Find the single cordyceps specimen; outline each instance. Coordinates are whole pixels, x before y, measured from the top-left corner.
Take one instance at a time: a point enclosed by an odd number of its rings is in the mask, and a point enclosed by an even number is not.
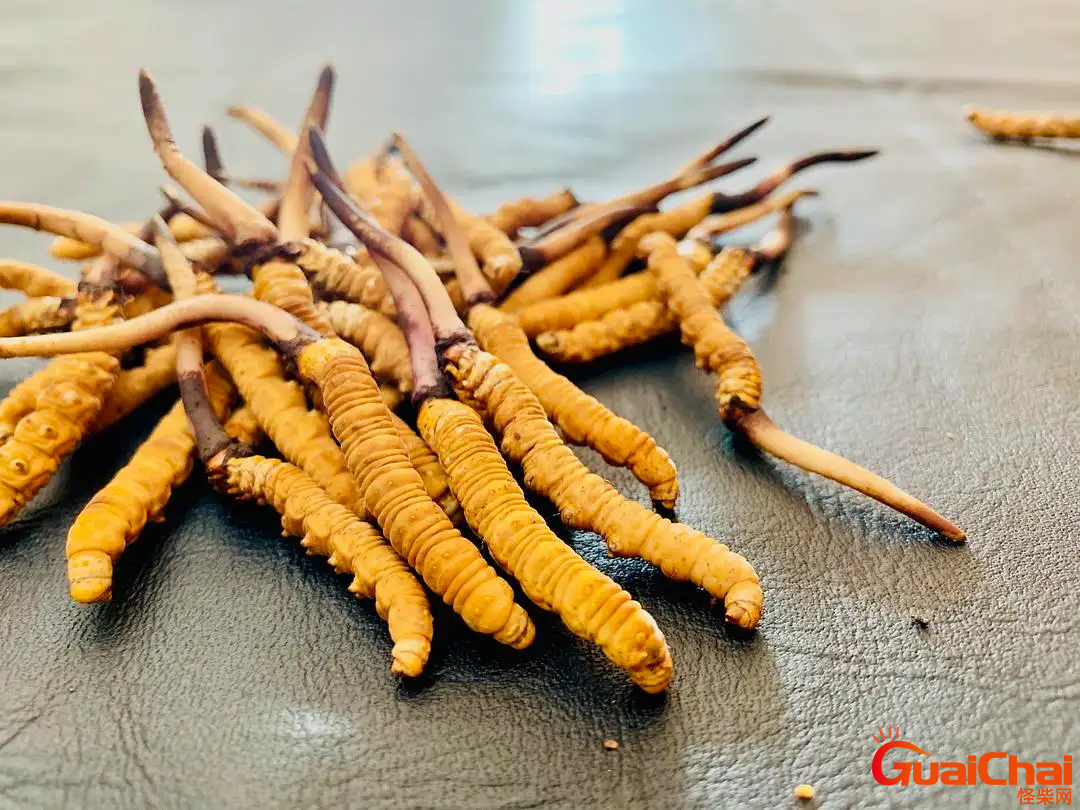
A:
[[[505,312],[516,312],[529,305],[561,295],[575,286],[590,275],[602,262],[607,254],[607,245],[601,236],[595,235],[586,240],[576,248],[559,259],[538,270],[527,278],[502,301],[500,308]]]
[[[642,239],[640,248],[647,258],[649,272],[654,275],[672,313],[678,318],[684,342],[693,348],[698,365],[717,374],[716,400],[721,418],[728,427],[741,433],[755,445],[769,454],[862,492],[953,540],[964,540],[963,531],[933,510],[884,479],[839,456],[817,448],[786,433],[776,426],[760,407],[761,387],[760,370],[749,346],[726,326],[688,264],[678,253],[674,239],[663,233],[653,233]]]
[[[332,334],[330,326],[315,308],[311,289],[302,270],[292,261],[299,250],[280,243],[278,229],[264,216],[183,156],[176,147],[165,112],[149,72],[142,70],[139,79],[140,94],[145,120],[156,152],[168,174],[204,208],[242,255],[253,253],[251,272],[256,297],[278,306],[321,332]],[[305,208],[302,217],[288,217],[289,231],[280,235],[286,240],[306,239],[310,222]],[[326,109],[331,83],[324,73],[309,111],[309,116]],[[295,195],[302,198],[307,193],[300,179],[292,184]],[[303,159],[296,159],[291,174],[296,178],[303,169]]]
[[[627,468],[649,488],[651,499],[669,509],[674,507],[679,492],[676,469],[667,452],[658,446],[651,436],[633,423],[615,414],[597,400],[580,389],[568,379],[552,370],[532,352],[527,338],[513,318],[489,306],[476,306],[470,312],[468,323],[481,346],[507,364],[538,398],[551,420],[560,427],[567,441],[593,448],[610,464]]]
[[[144,354],[143,364],[130,369],[120,371],[91,429],[90,434],[100,432],[129,415],[176,380],[176,345],[172,342],[147,349]],[[57,363],[66,358],[58,358]]]
[[[749,630],[757,625],[762,610],[762,594],[758,577],[748,562],[721,543],[687,526],[670,521],[625,498],[601,477],[589,471],[560,439],[538,400],[507,366],[477,348],[453,347],[446,354],[446,369],[460,398],[480,407],[502,437],[502,451],[524,469],[526,487],[550,499],[558,507],[563,521],[569,527],[593,531],[603,537],[614,555],[639,557],[657,566],[670,579],[693,582],[724,602],[727,621]]]
[[[66,364],[53,363],[37,374],[40,379],[31,410],[20,416],[8,439],[0,449],[0,526],[7,524],[17,513],[51,478],[61,463],[85,436],[99,412],[120,368],[118,358],[104,352],[89,352],[70,359]],[[116,264],[112,257],[100,257],[89,269],[79,290],[72,330],[92,329],[111,322],[119,312],[114,287]],[[16,395],[22,400],[31,388],[27,386]]]
[[[969,106],[964,112],[967,119],[976,129],[991,137],[1001,140],[1028,140],[1036,138],[1051,138],[1074,139],[1080,138],[1080,115],[1068,115],[1037,113],[1022,113],[993,111]]]
[[[582,321],[567,329],[541,333],[536,338],[536,344],[546,355],[562,362],[586,362],[648,341],[678,329],[678,320],[669,310],[650,273],[645,273],[616,281],[596,291],[636,287],[641,293],[655,296],[622,308],[610,310],[593,320]],[[712,249],[701,242],[685,240],[678,245],[678,250],[696,275],[700,271],[699,281],[715,309],[720,307],[735,294],[745,279],[759,268],[778,262],[790,247],[796,229],[791,206],[781,210],[777,227],[754,247],[729,246],[713,258]],[[590,291],[582,291],[579,295],[588,295]]]
[[[614,240],[608,258],[584,286],[595,287],[618,278],[634,258],[638,241],[645,235],[654,231],[661,231],[680,238],[708,215],[727,213],[762,202],[780,186],[796,174],[808,168],[821,164],[858,162],[876,155],[876,150],[847,149],[827,151],[810,154],[776,170],[748,191],[731,195],[717,192],[704,195],[667,211],[643,215],[626,227]],[[783,207],[785,203],[781,202],[776,208]]]
[[[195,438],[182,403],[178,401],[134,453],[127,465],[120,470],[108,484],[95,495],[75,520],[68,533],[66,549],[70,595],[78,602],[89,603],[109,600],[112,594],[113,566],[128,545],[137,539],[148,522],[161,520],[172,491],[186,480],[192,468]],[[224,374],[212,368],[206,377],[210,403],[219,418],[226,412],[233,389]]]
[[[0,311],[0,337],[6,337],[47,332],[67,328],[74,319],[75,300],[71,298],[47,297],[31,298]]]
[[[496,561],[519,580],[526,595],[535,603],[558,614],[573,633],[595,643],[645,691],[656,694],[667,688],[672,672],[672,662],[663,635],[651,616],[620,586],[587,563],[551,531],[540,515],[529,505],[478,415],[470,407],[449,399],[433,398],[424,404],[418,422],[425,441],[436,449],[451,478],[451,485],[463,505],[468,522],[484,540]]]
[[[64,298],[74,296],[77,286],[74,281],[51,271],[26,262],[3,258],[0,262],[0,288],[19,291],[32,298],[41,297],[55,297]]]
[[[503,451],[524,468],[527,487],[551,499],[559,508],[565,524],[601,533],[614,554],[638,556],[658,566],[673,579],[694,581],[725,602],[727,619],[747,629],[756,626],[761,612],[762,594],[756,573],[744,559],[702,533],[665,519],[622,497],[610,484],[586,469],[559,437],[539,401],[511,369],[477,347],[455,312],[434,270],[413,249],[377,228],[342,195],[319,132],[312,130],[313,157],[319,168],[312,177],[333,211],[371,251],[407,273],[428,312],[431,329],[438,340],[439,357],[460,398],[489,417],[503,437]],[[455,268],[463,290],[475,287],[479,272],[467,251],[463,256],[455,250]],[[405,329],[414,358],[414,376],[418,393],[427,389],[412,338],[423,342],[422,329]],[[453,245],[454,217],[443,220],[448,229],[448,243]],[[444,207],[436,188],[432,202]],[[0,341],[1,348],[17,341]]]
[[[255,456],[227,458],[213,474],[219,480],[218,486],[235,497],[254,500],[271,505],[282,517],[282,526],[286,534],[302,538],[301,542],[308,553],[326,557],[336,572],[354,576],[348,590],[361,598],[374,598],[378,614],[387,622],[393,645],[391,673],[414,678],[421,673],[429,657],[433,626],[429,605],[423,589],[406,564],[385,542],[378,530],[336,502],[303,471],[287,462]]]
[[[401,391],[407,393],[412,390],[412,379],[408,349],[403,332],[393,320],[362,305],[344,301],[320,304],[320,310],[325,314],[337,335],[361,349],[376,379],[394,383]]]
[[[536,631],[524,610],[513,601],[513,592],[424,491],[423,482],[409,460],[378,389],[359,350],[342,340],[325,338],[278,308],[245,297],[219,294],[199,296],[174,303],[126,323],[80,333],[0,339],[0,357],[53,355],[81,351],[122,351],[134,345],[158,339],[179,328],[222,321],[238,321],[263,331],[296,367],[301,377],[319,388],[328,417],[371,513],[395,548],[424,579],[475,630],[519,649],[530,645]]]
[[[484,218],[493,225],[498,228],[511,238],[516,237],[521,229],[541,226],[550,220],[575,208],[579,203],[570,188],[564,188],[546,196],[537,198],[526,196],[504,203],[495,211]]]

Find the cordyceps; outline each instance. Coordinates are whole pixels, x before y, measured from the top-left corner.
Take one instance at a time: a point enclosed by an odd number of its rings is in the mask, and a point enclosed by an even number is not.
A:
[[[407,393],[413,389],[408,350],[404,334],[393,320],[362,305],[344,301],[320,304],[320,310],[326,315],[337,335],[361,349],[377,379],[394,383],[402,392]]]
[[[175,381],[176,346],[171,342],[164,345],[150,348],[145,351],[142,365],[120,371],[91,429],[91,433],[99,432],[120,421]],[[58,358],[57,362],[65,358]]]
[[[411,172],[416,176],[426,196],[433,204],[457,267],[471,264],[470,279],[459,276],[463,292],[474,290],[467,298],[470,304],[468,324],[480,345],[506,362],[536,395],[553,421],[561,428],[569,441],[591,447],[611,464],[626,467],[649,488],[652,499],[668,508],[673,508],[679,494],[676,469],[669,456],[649,435],[632,423],[616,415],[595,399],[579,389],[568,379],[554,372],[531,352],[527,338],[514,320],[481,300],[493,297],[475,263],[461,227],[441,192],[409,145],[399,137],[395,142]]]
[[[0,288],[20,291],[30,298],[43,297],[70,297],[75,294],[77,285],[74,281],[51,271],[26,262],[8,259],[0,260]]]
[[[168,174],[198,202],[221,229],[240,255],[249,257],[255,297],[280,307],[326,335],[333,332],[325,318],[316,310],[311,289],[302,270],[293,262],[303,249],[289,243],[307,240],[310,223],[309,210],[312,198],[301,153],[295,157],[280,217],[281,232],[263,215],[182,155],[177,148],[154,83],[148,72],[142,70],[139,79],[140,96],[148,130],[156,152]],[[327,113],[333,74],[324,70],[308,113],[307,122],[323,122]]]
[[[606,288],[635,286],[643,295],[652,296],[623,307],[607,311],[595,319],[578,322],[571,328],[539,333],[536,338],[537,347],[547,356],[565,363],[584,363],[633,346],[637,346],[678,329],[678,320],[669,310],[651,274],[645,273],[610,283]],[[776,264],[788,250],[794,235],[793,201],[780,212],[777,226],[754,247],[728,246],[714,257],[710,245],[688,239],[679,243],[678,249],[700,281],[714,308],[720,308],[737,292],[743,281],[759,268]],[[588,290],[575,294],[585,298],[591,295]]]
[[[423,435],[450,475],[451,487],[460,500],[467,520],[503,568],[519,580],[525,593],[539,606],[557,613],[574,633],[595,643],[643,689],[650,692],[664,691],[672,675],[672,662],[662,634],[650,615],[614,582],[588,564],[552,532],[538,513],[530,507],[477,413],[467,405],[453,399],[438,367],[436,337],[441,347],[475,344],[454,311],[435,273],[416,252],[370,222],[332,187],[332,170],[320,142],[314,153],[321,168],[316,181],[333,211],[372,250],[405,321],[419,407],[418,422]],[[472,257],[463,233],[448,213],[448,206],[404,141],[397,144],[436,208],[449,244]],[[487,283],[474,261],[472,279],[459,277],[467,295]]]
[[[338,339],[325,338],[282,310],[246,297],[216,294],[179,301],[128,322],[81,333],[0,339],[0,357],[52,355],[84,351],[121,351],[140,343],[157,340],[177,329],[213,322],[236,321],[261,330],[297,369],[301,377],[319,388],[329,420],[362,492],[370,514],[375,518],[396,550],[473,629],[519,649],[529,645],[536,631],[524,610],[514,602],[512,590],[483,559],[476,547],[463,538],[440,508],[427,496],[420,476],[411,465],[364,359],[356,348]]]
[[[727,327],[689,265],[678,252],[674,238],[664,233],[653,233],[641,240],[640,248],[648,263],[648,271],[654,275],[671,311],[679,321],[684,343],[693,348],[698,365],[717,374],[716,400],[721,419],[731,429],[739,432],[760,449],[785,461],[853,488],[897,510],[950,539],[960,541],[966,537],[961,529],[933,510],[884,479],[835,454],[820,449],[788,434],[775,425],[760,406],[761,378],[757,362],[748,344]]]
[[[661,231],[680,238],[694,226],[711,214],[722,214],[755,205],[763,201],[782,184],[803,170],[822,164],[859,162],[877,155],[877,150],[845,149],[812,153],[776,170],[749,190],[737,194],[709,193],[671,209],[652,214],[645,214],[626,227],[613,241],[609,256],[584,286],[595,287],[609,282],[619,277],[635,257],[638,240],[650,232]]]
[[[998,140],[1065,139],[1080,139],[1080,115],[1069,115],[1038,113],[1024,113],[995,111],[974,107],[968,107],[963,111],[967,119],[978,131]]]
[[[41,297],[26,300],[0,311],[0,336],[7,337],[48,332],[68,328],[74,319],[75,300],[71,298]]]
[[[594,288],[583,288],[557,297],[539,301],[515,310],[516,317],[526,335],[533,339],[544,333],[570,329],[580,324],[596,320],[613,311],[629,308],[643,301],[658,300],[659,296],[655,281],[648,273],[637,273]],[[748,225],[775,212],[787,209],[804,197],[817,195],[814,191],[800,189],[791,191],[758,204],[703,220],[695,227],[708,232],[710,240],[718,234]]]
[[[573,210],[579,203],[569,188],[563,188],[544,197],[535,198],[528,196],[519,198],[500,205],[497,210],[486,216],[486,220],[512,238],[516,237],[521,229],[541,226],[555,217]]]

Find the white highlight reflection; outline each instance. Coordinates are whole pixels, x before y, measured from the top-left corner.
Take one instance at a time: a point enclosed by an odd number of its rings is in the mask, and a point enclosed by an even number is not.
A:
[[[605,78],[619,71],[623,61],[622,0],[538,0],[531,4],[533,14],[529,31],[531,39],[530,71],[535,77],[534,91],[541,94],[558,95],[574,92],[590,79]]]

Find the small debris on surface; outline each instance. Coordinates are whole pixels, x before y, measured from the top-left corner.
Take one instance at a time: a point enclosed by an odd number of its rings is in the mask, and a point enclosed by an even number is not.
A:
[[[912,626],[922,629],[928,628],[930,624],[930,619],[921,614],[912,613],[910,618]]]
[[[814,799],[816,792],[815,788],[811,785],[807,784],[801,784],[795,788],[794,794],[796,799],[807,801]]]
[[[611,739],[606,739],[603,743],[603,748],[608,751],[616,751],[620,749],[620,744],[617,740]]]

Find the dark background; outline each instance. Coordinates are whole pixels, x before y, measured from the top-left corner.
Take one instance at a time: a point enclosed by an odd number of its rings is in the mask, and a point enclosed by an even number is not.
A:
[[[745,294],[728,309],[731,323],[752,342],[765,372],[767,410],[791,431],[872,467],[962,523],[971,542],[956,548],[859,496],[736,448],[714,414],[711,383],[674,342],[577,373],[583,387],[648,430],[673,454],[682,475],[681,520],[728,540],[757,566],[766,586],[766,614],[756,638],[735,638],[703,596],[629,562],[607,561],[594,535],[574,537],[575,547],[627,586],[655,615],[673,647],[677,675],[666,700],[643,697],[595,651],[544,616],[535,648],[519,655],[472,636],[443,609],[428,675],[410,687],[391,680],[385,625],[324,566],[281,539],[270,511],[227,504],[196,481],[176,495],[167,517],[124,556],[112,605],[80,607],[67,596],[63,547],[67,525],[169,404],[170,397],[82,448],[38,501],[0,536],[0,807],[786,807],[797,783],[814,783],[822,807],[1018,806],[1016,787],[880,787],[871,778],[872,730],[890,724],[941,761],[999,749],[1031,761],[1080,754],[1076,540],[1078,428],[1077,152],[989,145],[959,115],[964,102],[1033,109],[1080,109],[1079,7],[1065,0],[959,2],[584,2],[103,2],[6,0],[0,13],[0,196],[74,207],[124,221],[147,214],[163,177],[146,137],[135,92],[138,66],[154,71],[182,147],[195,154],[202,123],[217,124],[227,162],[238,172],[283,175],[284,161],[222,112],[227,103],[258,103],[294,127],[322,61],[333,60],[340,76],[329,141],[341,163],[367,151],[393,127],[406,132],[442,184],[479,212],[522,193],[543,193],[569,182],[583,199],[599,199],[664,177],[709,142],[766,112],[776,119],[741,150],[763,161],[723,185],[732,191],[800,153],[831,146],[881,146],[883,157],[862,166],[819,169],[799,180],[824,192],[802,208],[804,233],[776,285]],[[4,229],[2,255],[44,261],[47,237]],[[0,371],[7,387],[37,363],[5,360]],[[610,472],[624,493],[643,499],[643,489],[625,474]],[[911,627],[912,611],[931,619],[926,631]],[[602,750],[605,737],[622,741],[617,754]]]

